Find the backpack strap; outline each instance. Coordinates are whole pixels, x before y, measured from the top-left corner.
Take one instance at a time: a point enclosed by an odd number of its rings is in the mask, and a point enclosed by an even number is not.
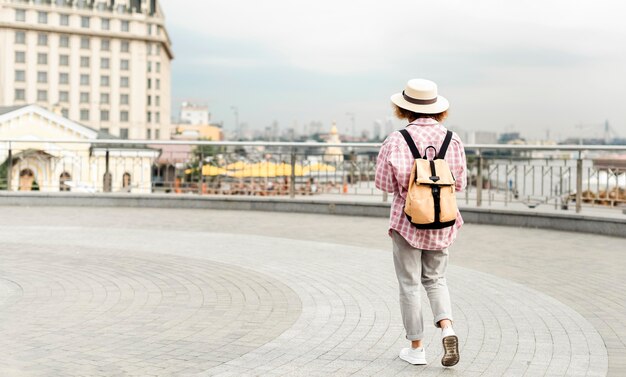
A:
[[[453,135],[452,131],[448,130],[442,145],[436,158],[439,159],[444,159],[449,145]]]
[[[414,158],[414,159],[418,159],[422,157],[421,156],[416,145],[414,141],[407,130],[403,129],[398,131],[401,133],[409,147]]]

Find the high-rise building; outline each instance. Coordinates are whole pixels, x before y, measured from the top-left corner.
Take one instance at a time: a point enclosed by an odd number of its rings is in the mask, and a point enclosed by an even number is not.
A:
[[[210,123],[210,114],[207,105],[199,105],[188,102],[182,102],[180,109],[179,123],[174,125],[172,139],[181,140],[205,140],[220,141],[224,140],[223,130],[220,124],[214,124]]]
[[[197,105],[192,103],[186,102],[181,103],[180,118],[180,123],[185,123],[193,125],[203,125],[209,124],[210,120],[210,116],[208,106],[204,105]]]
[[[100,129],[122,138],[141,139],[167,139],[170,135],[170,63],[173,58],[170,40],[166,30],[164,16],[157,0],[0,0],[0,97],[0,107],[34,103],[60,113],[65,117],[96,129]]]

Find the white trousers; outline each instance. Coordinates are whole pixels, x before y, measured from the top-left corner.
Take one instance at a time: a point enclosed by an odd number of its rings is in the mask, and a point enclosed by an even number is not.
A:
[[[445,276],[448,259],[448,250],[422,250],[414,248],[397,232],[392,231],[394,265],[399,285],[399,298],[403,323],[406,331],[406,338],[411,341],[423,339],[424,327],[421,300],[421,286],[423,285],[427,294],[433,314],[435,327],[439,327],[438,322],[444,319],[452,320],[451,305],[450,297]]]

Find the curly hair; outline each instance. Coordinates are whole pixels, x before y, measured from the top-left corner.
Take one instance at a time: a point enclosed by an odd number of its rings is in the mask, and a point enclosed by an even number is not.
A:
[[[396,117],[400,119],[405,119],[412,122],[419,118],[432,118],[438,122],[442,122],[446,118],[448,114],[447,110],[440,113],[432,114],[428,114],[418,113],[405,109],[393,104],[394,109]]]

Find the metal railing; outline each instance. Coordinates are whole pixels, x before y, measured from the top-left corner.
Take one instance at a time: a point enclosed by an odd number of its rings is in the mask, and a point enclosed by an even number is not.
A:
[[[29,190],[54,191],[163,193],[207,195],[246,195],[294,197],[300,195],[380,195],[383,201],[388,197],[375,188],[374,180],[378,143],[315,143],[115,140],[72,141],[62,140],[0,140],[0,190]],[[547,146],[513,145],[466,145],[468,190],[459,194],[459,199],[477,206],[492,205],[522,205],[529,208],[544,206],[566,209],[573,203],[578,213],[584,206],[615,207],[626,205],[626,160],[617,154],[626,152],[626,146],[587,146],[569,145]]]

